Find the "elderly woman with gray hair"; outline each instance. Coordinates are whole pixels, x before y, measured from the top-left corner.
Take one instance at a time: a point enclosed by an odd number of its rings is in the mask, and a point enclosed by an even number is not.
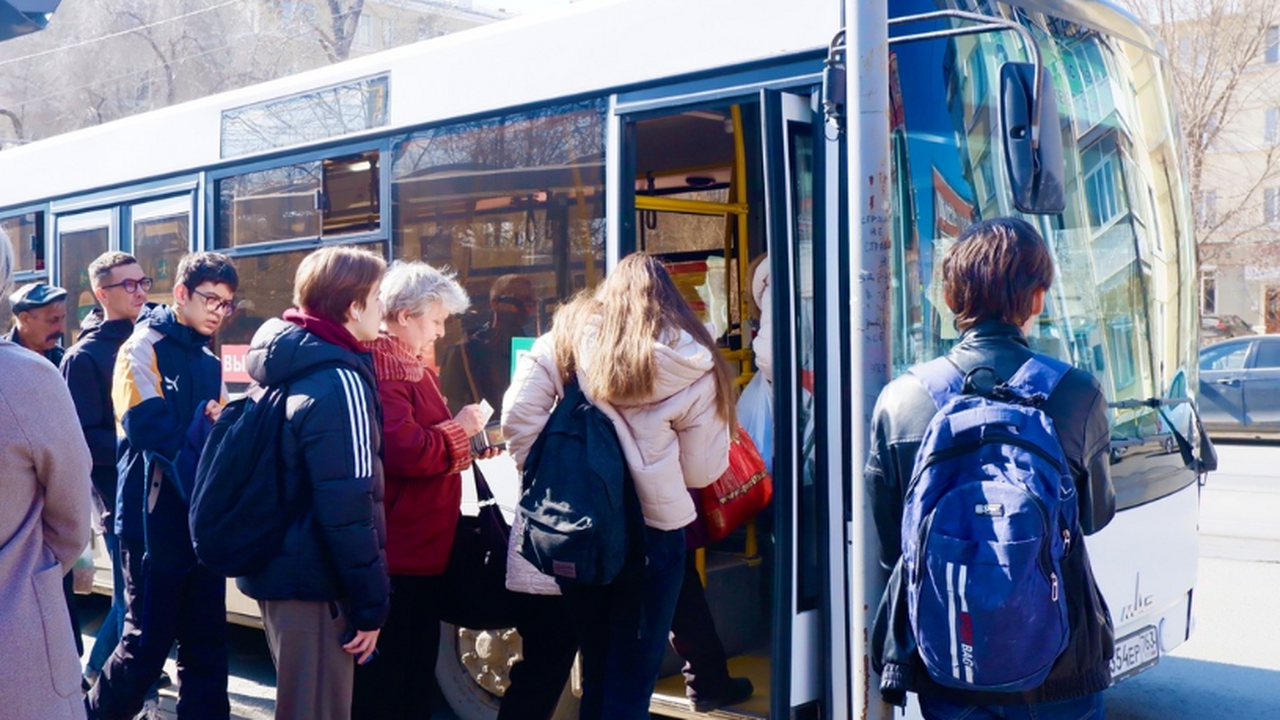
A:
[[[447,567],[461,504],[461,474],[473,460],[470,437],[484,430],[485,414],[477,405],[463,406],[455,416],[450,414],[436,374],[423,359],[434,341],[444,335],[446,318],[467,309],[470,298],[452,276],[421,262],[395,262],[382,279],[380,295],[384,305],[381,336],[370,344],[383,411],[387,564],[392,583],[391,610],[379,641],[377,661],[357,667],[352,718],[361,719],[431,718],[431,694],[422,684],[433,678],[441,624],[434,604],[442,589],[440,576]]]
[[[85,718],[79,660],[63,590],[63,578],[89,540],[91,503],[90,477],[91,459],[83,437],[69,392],[56,368],[39,354],[0,338],[0,498],[0,633],[8,657],[15,658],[0,677],[0,693],[6,718],[52,720]],[[7,293],[13,278],[14,251],[6,235],[0,231],[0,298]]]

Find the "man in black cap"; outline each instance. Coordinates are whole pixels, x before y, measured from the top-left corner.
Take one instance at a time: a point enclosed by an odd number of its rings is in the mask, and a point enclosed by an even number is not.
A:
[[[9,301],[16,324],[5,339],[41,354],[56,366],[60,366],[65,350],[59,344],[65,330],[66,308],[66,290],[43,283],[32,283],[23,286],[9,296]]]
[[[5,339],[42,355],[57,367],[61,364],[65,351],[59,343],[65,330],[66,304],[66,291],[62,288],[41,283],[33,283],[22,286],[8,297],[15,322]],[[73,580],[70,572],[64,576],[64,589],[77,651],[83,655],[83,640],[73,592]]]

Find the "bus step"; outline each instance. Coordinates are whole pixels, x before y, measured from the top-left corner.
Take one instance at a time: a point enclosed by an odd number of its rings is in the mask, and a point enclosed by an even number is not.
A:
[[[757,655],[746,655],[730,658],[728,662],[731,676],[750,678],[755,688],[754,694],[743,703],[707,713],[696,713],[685,696],[684,678],[680,673],[660,678],[651,701],[650,710],[654,716],[703,720],[709,718],[740,720],[755,720],[769,717],[770,703],[770,673],[769,658]]]

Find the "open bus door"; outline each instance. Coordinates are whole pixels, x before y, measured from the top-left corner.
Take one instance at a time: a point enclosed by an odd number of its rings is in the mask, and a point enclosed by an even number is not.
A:
[[[841,339],[847,332],[841,305],[838,181],[838,144],[828,141],[816,112],[817,94],[765,90],[761,92],[766,216],[769,244],[774,325],[775,485],[777,556],[775,567],[773,717],[847,718],[849,666],[845,639],[847,587],[843,532],[845,448],[841,402]]]
[[[715,717],[847,717],[846,579],[843,529],[843,483],[835,480],[844,465],[837,354],[843,313],[827,310],[838,292],[837,228],[838,183],[832,180],[839,168],[836,143],[826,141],[816,115],[816,87],[806,86],[801,90],[760,90],[754,95],[693,106],[647,107],[624,120],[622,135],[634,195],[623,190],[628,246],[660,256],[693,305],[721,338],[727,359],[740,363],[743,384],[752,376],[750,319],[751,271],[767,251],[772,275],[769,303],[774,321],[773,439],[774,502],[752,526],[705,550],[700,567],[712,615],[729,657],[730,675],[751,678],[756,694],[746,702],[719,710]],[[689,708],[678,658],[670,654],[651,706],[656,714],[673,717],[703,717]]]

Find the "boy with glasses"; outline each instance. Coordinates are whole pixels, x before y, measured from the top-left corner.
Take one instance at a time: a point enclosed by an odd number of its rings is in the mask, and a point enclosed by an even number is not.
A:
[[[112,399],[119,430],[119,479],[115,520],[124,578],[126,614],[122,636],[88,697],[89,718],[130,720],[141,707],[148,688],[158,679],[173,641],[178,643],[179,718],[228,718],[229,712],[225,634],[225,579],[198,564],[188,531],[188,502],[201,447],[226,398],[219,359],[208,348],[209,339],[234,309],[238,275],[229,258],[218,253],[202,252],[184,256],[176,271],[173,306],[159,305],[144,309],[132,334],[119,350],[114,371]],[[131,277],[135,291],[144,287],[145,277]],[[120,290],[127,290],[125,279],[119,279]]]
[[[117,493],[116,449],[117,445],[115,416],[111,398],[112,376],[119,348],[132,333],[136,319],[146,304],[152,282],[132,255],[112,250],[99,256],[89,266],[88,271],[95,298],[99,303],[84,320],[76,343],[67,350],[60,370],[69,387],[93,462],[92,480],[99,521],[94,524],[102,536],[112,562],[113,578],[112,605],[98,633],[87,663],[86,689],[99,674],[106,659],[118,642],[124,615],[124,581],[119,559],[119,543],[114,531],[114,515]]]

